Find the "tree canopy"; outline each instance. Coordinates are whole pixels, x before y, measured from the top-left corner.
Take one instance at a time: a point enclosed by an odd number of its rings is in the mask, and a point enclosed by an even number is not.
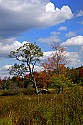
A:
[[[66,52],[64,47],[62,47],[58,44],[54,42],[55,43],[51,44],[52,49],[54,50],[51,56],[51,58],[50,56],[47,60],[47,62],[42,63],[42,65],[45,69],[45,70],[49,71],[50,70],[51,71],[56,70],[56,71],[59,75],[60,73],[65,66],[65,63],[66,65],[69,61],[66,56]]]
[[[40,47],[35,44],[29,43],[25,43],[24,45],[19,48],[15,51],[11,51],[9,56],[13,58],[15,58],[20,61],[24,63],[26,63],[28,71],[30,75],[30,79],[32,83],[33,82],[35,86],[36,90],[37,89],[36,82],[33,75],[34,69],[34,65],[35,67],[36,63],[40,61],[40,57],[44,56],[43,55],[43,54]],[[19,68],[19,66],[17,65],[16,64],[17,67],[16,68],[20,69]],[[24,66],[23,68],[22,66],[23,70],[21,71],[24,71]],[[15,67],[13,68],[15,69]]]

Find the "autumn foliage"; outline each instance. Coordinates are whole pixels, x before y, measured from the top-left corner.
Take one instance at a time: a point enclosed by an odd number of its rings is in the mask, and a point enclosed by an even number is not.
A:
[[[51,84],[50,74],[48,72],[44,71],[41,72],[37,73],[34,74],[34,75],[37,82],[37,85],[42,88],[48,88]]]

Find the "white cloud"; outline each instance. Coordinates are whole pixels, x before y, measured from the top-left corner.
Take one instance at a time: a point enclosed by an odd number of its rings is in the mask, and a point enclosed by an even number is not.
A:
[[[41,38],[37,41],[41,42],[50,43],[51,45],[52,42],[56,42],[57,43],[61,41],[58,37],[59,36],[51,36],[46,38]]]
[[[42,13],[44,14],[40,17],[40,21],[43,23],[45,20],[46,22],[45,26],[51,26],[56,25],[60,23],[65,21],[65,19],[71,19],[73,16],[71,9],[67,6],[63,6],[61,9],[57,8],[56,8],[54,12],[48,12]]]
[[[83,16],[83,10],[80,10],[76,15],[76,17]]]
[[[25,43],[27,41],[25,41],[21,43],[14,38],[10,38],[8,39],[1,39],[0,42],[0,57],[8,57],[8,56],[10,53],[10,51],[13,51],[17,49]]]
[[[77,37],[73,37],[69,39],[61,44],[63,46],[82,46],[83,44],[83,36],[75,36]]]
[[[65,54],[66,58],[64,59],[68,60],[69,63],[66,64],[66,67],[78,67],[82,65],[83,65],[83,57],[82,59],[83,51],[83,46],[81,49],[81,53],[77,52],[65,52]],[[54,53],[54,51],[47,51],[49,52],[44,52],[44,56],[41,60],[43,63],[47,58],[48,60],[48,56],[50,58]],[[82,55],[81,56],[81,54],[82,54]],[[73,58],[72,59],[72,57],[73,57]]]
[[[83,62],[80,58],[80,56],[78,52],[67,52],[67,55],[70,61],[68,65],[67,63],[67,66],[72,67],[78,67],[82,65],[83,65]],[[73,58],[72,59],[72,57],[73,57]]]
[[[48,51],[43,53],[43,57],[40,58],[42,62],[43,61],[47,59],[53,55],[54,51]]]
[[[76,34],[75,32],[71,32],[71,31],[64,36],[68,37],[72,37],[77,35]]]
[[[83,53],[81,53],[82,54],[81,56],[80,54],[79,52],[65,52],[65,58],[69,63],[66,64],[66,67],[77,67],[83,65],[83,59],[81,58],[82,56],[83,54]],[[42,63],[43,62],[44,62],[49,58],[56,52],[52,51],[47,51],[49,52],[44,52],[44,55],[41,59],[40,57]],[[83,52],[83,47],[82,50],[81,52],[82,52]],[[73,58],[72,59],[72,57],[73,57]]]
[[[48,0],[13,0],[15,1],[7,0],[1,0],[0,3],[0,33],[0,37],[3,38],[7,38],[13,36],[13,37],[18,35],[23,32],[34,28],[40,28],[53,26],[65,21],[72,18],[73,16],[71,9],[67,6],[63,6],[61,9],[57,8],[54,8],[54,4],[52,3]],[[50,7],[48,7],[48,4],[53,5]],[[48,10],[46,9],[49,8]],[[48,11],[49,10],[51,11]]]
[[[64,30],[63,31],[67,30],[67,27],[66,26],[62,26],[58,29],[60,30]]]
[[[11,65],[4,65],[6,66],[2,66],[0,70],[2,72],[3,71],[7,71]]]
[[[49,2],[46,6],[46,12],[55,12],[55,7],[53,3]]]
[[[6,77],[9,77],[9,73],[8,70],[11,65],[6,65],[1,67],[0,68],[0,78],[2,79]]]
[[[43,38],[41,38],[37,41],[42,42],[43,42],[51,44],[54,42],[58,43],[58,42],[62,41],[61,40],[58,35],[61,33],[59,32],[53,32],[55,31],[51,32],[49,37]]]

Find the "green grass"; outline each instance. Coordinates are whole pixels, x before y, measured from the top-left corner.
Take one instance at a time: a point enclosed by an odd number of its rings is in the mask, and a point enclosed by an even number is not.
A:
[[[35,95],[29,95],[11,96],[1,96],[0,99],[0,125],[83,125],[83,88],[75,87],[74,88],[68,89],[62,94],[53,94]]]

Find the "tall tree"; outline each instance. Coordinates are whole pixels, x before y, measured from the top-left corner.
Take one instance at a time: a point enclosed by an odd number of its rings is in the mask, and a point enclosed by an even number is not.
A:
[[[35,92],[38,93],[38,91],[37,87],[36,82],[33,75],[35,65],[37,65],[35,64],[41,60],[39,58],[43,56],[43,54],[40,47],[35,44],[29,43],[25,43],[25,44],[15,51],[11,51],[9,56],[13,58],[15,58],[20,61],[27,64],[28,71],[30,75],[29,74],[30,78],[29,76],[30,81],[34,84],[35,88]]]
[[[68,57],[67,59],[65,48],[63,47],[59,44],[55,42],[52,44],[51,43],[52,50],[53,48],[53,52],[51,56],[51,57],[48,58],[46,62],[42,63],[42,65],[47,72],[49,72],[49,74],[50,74],[53,81],[55,80],[55,81],[54,85],[55,83],[58,89],[58,93],[60,93],[61,87],[63,90],[63,87],[61,83],[62,82],[63,84],[62,74],[66,75],[66,67],[65,66],[69,61]],[[53,79],[53,75],[54,77],[53,72],[56,76],[57,75],[58,76]],[[58,77],[60,80],[59,79],[57,83],[57,78]]]
[[[51,71],[55,70],[58,75],[62,72],[63,68],[65,68],[65,63],[66,65],[69,61],[66,56],[66,52],[64,47],[62,47],[58,44],[54,42],[51,46],[54,51],[53,52],[51,56],[51,57],[48,58],[46,62],[42,63],[42,65],[47,71]]]

